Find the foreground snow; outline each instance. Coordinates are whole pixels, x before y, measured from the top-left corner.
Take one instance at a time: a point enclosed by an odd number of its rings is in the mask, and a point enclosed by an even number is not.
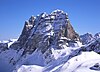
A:
[[[43,69],[43,67],[35,65],[31,65],[27,66],[29,65],[25,66],[27,65],[22,65],[20,69],[18,69],[18,72],[41,72]]]
[[[62,63],[58,65],[57,66],[58,61],[54,62],[51,63],[45,66],[31,65],[23,65],[16,71],[19,72],[98,72],[100,71],[92,70],[89,68],[91,67],[97,63],[100,63],[100,55],[94,52],[81,52],[83,53],[79,55],[72,58],[66,62],[66,61],[61,62],[63,61],[59,59],[59,63]]]
[[[84,52],[80,55],[72,58],[65,64],[64,65],[61,70],[61,71],[66,72],[64,71],[71,72],[97,72],[95,71],[90,69],[90,67],[92,67],[95,63],[99,63],[100,61],[100,55],[94,52]]]

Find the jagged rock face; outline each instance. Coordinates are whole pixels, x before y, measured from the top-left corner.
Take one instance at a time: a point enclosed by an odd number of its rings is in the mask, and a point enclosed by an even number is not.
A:
[[[86,44],[88,44],[94,40],[94,36],[91,34],[87,33],[85,34],[80,36],[80,40],[81,40],[83,45]]]
[[[79,37],[79,36],[75,31],[70,23],[70,21],[68,19],[68,23],[66,27],[66,31],[65,36],[70,39],[73,40],[78,40],[78,42],[80,38]]]
[[[25,44],[23,42],[25,42],[27,39],[30,33],[30,29],[31,29],[33,25],[29,24],[30,23],[26,21],[24,27],[24,28],[21,35],[20,36],[18,40],[19,42],[20,40],[21,44]],[[24,40],[25,41],[23,41],[23,40]]]
[[[31,32],[31,29],[34,25],[34,19],[35,19],[32,15],[30,19],[28,20],[30,21],[25,21],[25,24],[22,32],[17,42],[13,43],[10,47],[10,48],[17,49],[17,50],[22,48],[27,40]]]
[[[78,41],[80,40],[79,36],[74,30],[71,24],[70,23],[69,18],[68,20],[68,15],[62,11],[61,10],[57,10],[55,11],[50,14],[43,13],[36,17],[37,18],[31,17],[28,22],[25,22],[25,25],[21,35],[18,40],[18,42],[17,42],[11,46],[11,48],[20,49],[20,48],[24,48],[24,51],[22,55],[26,54],[27,53],[32,53],[32,52],[36,50],[34,49],[40,49],[42,52],[43,53],[49,48],[51,48],[51,44],[55,45],[57,49],[58,48],[62,48],[61,44],[65,44],[67,45],[66,43],[70,41]],[[62,40],[62,43],[61,41],[61,37],[65,37],[65,40]],[[17,44],[17,48],[16,46]]]

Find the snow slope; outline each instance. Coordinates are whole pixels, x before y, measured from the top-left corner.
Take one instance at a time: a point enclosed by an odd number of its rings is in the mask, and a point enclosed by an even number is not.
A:
[[[97,70],[91,70],[90,67],[91,67],[97,63],[100,63],[100,55],[94,52],[81,52],[83,53],[78,56],[76,56],[67,61],[68,60],[64,60],[64,61],[59,59],[59,61],[55,61],[54,63],[49,64],[45,66],[31,65],[23,65],[16,71],[19,72],[99,72],[100,70],[99,71]],[[62,64],[58,64],[58,62],[60,63]]]

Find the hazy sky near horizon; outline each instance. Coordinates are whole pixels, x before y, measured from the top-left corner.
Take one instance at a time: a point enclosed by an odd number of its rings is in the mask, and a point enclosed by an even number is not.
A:
[[[63,11],[68,13],[69,17],[70,20],[72,25],[76,31],[77,32],[80,34],[85,34],[83,33],[89,32],[94,34],[98,32],[100,32],[100,0],[0,0],[0,40],[6,40],[12,38],[18,38],[22,31],[24,24],[25,20],[28,20],[31,16],[32,15],[36,16],[37,15],[43,12],[51,13],[53,10],[58,9],[63,10]]]

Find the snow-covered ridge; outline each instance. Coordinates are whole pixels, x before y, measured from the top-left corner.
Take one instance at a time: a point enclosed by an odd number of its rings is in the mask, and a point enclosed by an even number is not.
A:
[[[11,45],[18,40],[16,39],[8,39],[10,40],[6,40],[0,41],[1,44],[4,43],[2,44],[7,43],[8,45],[8,49],[10,46]]]
[[[90,33],[85,33],[87,34],[80,35],[80,40],[81,38],[82,44],[86,45],[84,44],[88,44],[97,39],[100,38],[100,32],[99,32],[94,35]]]
[[[8,40],[4,40],[0,41],[0,43],[5,43],[14,42],[18,40],[16,39],[10,39]]]
[[[100,38],[100,32],[99,32],[95,34],[94,37],[96,38]]]

